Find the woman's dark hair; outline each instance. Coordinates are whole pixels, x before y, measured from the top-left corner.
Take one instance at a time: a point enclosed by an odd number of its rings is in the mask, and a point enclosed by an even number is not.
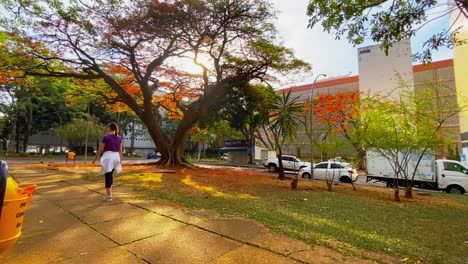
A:
[[[111,122],[113,123],[110,123],[108,127],[109,127],[111,131],[113,131],[116,136],[117,136],[119,132],[118,126],[115,122]]]

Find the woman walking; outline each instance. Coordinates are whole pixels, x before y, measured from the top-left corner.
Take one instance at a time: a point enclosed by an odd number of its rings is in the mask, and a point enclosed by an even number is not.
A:
[[[122,162],[122,158],[123,142],[122,137],[118,135],[118,127],[116,123],[113,122],[108,125],[108,133],[102,138],[101,143],[94,159],[92,164],[94,164],[98,157],[102,156],[100,160],[101,165],[101,169],[100,174],[104,174],[105,180],[106,196],[103,198],[107,201],[112,201],[112,195],[113,173],[117,173],[121,172],[122,168],[121,164]]]

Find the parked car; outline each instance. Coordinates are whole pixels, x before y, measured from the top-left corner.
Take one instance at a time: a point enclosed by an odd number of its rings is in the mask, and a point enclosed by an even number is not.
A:
[[[228,157],[228,153],[223,153],[220,157],[221,160],[228,160],[229,156]]]
[[[326,161],[328,162],[323,162],[319,163],[314,166],[314,179],[322,180],[333,179],[333,181],[345,182],[350,183],[351,181],[355,182],[358,178],[357,170],[353,168],[347,163],[336,162],[330,161]],[[312,167],[308,166],[303,168],[299,171],[299,176],[303,178],[311,178],[311,168]]]
[[[282,155],[282,164],[284,169],[286,170],[290,170],[297,171],[304,167],[310,166],[311,162],[304,162],[297,158],[298,157],[287,155]],[[278,170],[279,165],[278,158],[268,158],[263,161],[263,164],[270,172],[274,172]]]
[[[159,159],[161,158],[161,154],[158,152],[152,151],[154,152],[148,153],[147,158],[148,159]]]

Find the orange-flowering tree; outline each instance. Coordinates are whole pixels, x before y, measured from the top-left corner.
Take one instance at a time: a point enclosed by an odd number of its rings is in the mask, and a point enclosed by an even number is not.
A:
[[[190,130],[197,121],[209,114],[213,107],[221,101],[230,87],[241,87],[251,81],[262,82],[269,78],[272,72],[290,72],[308,65],[294,57],[292,51],[275,43],[275,29],[272,22],[274,12],[267,0],[210,1],[204,0],[160,1],[149,0],[133,1],[114,0],[94,1],[68,1],[44,0],[30,1],[2,1],[5,11],[3,21],[10,21],[9,30],[19,32],[23,37],[44,42],[54,55],[41,54],[36,47],[28,47],[25,52],[40,61],[36,68],[27,69],[27,74],[75,78],[85,80],[101,80],[117,94],[119,100],[127,105],[145,124],[161,155],[160,165],[181,165],[186,163],[182,153]],[[201,69],[201,76],[192,76],[194,81],[184,87],[196,88],[199,93],[196,99],[190,100],[178,95],[180,90],[179,81],[176,85],[167,76],[167,70],[175,59],[190,61]],[[169,137],[162,127],[162,120],[165,113],[181,118],[173,138]],[[58,70],[51,66],[59,62],[67,65],[66,69]],[[131,74],[126,86],[118,76]],[[121,69],[128,71],[116,74]],[[169,97],[176,100],[163,100]]]
[[[359,167],[362,168],[365,155],[365,152],[359,132],[360,120],[360,93],[356,91],[354,92],[338,93],[333,95],[331,94],[321,94],[317,96],[313,103],[313,115],[316,120],[323,123],[327,126],[328,132],[340,134],[346,138],[354,148],[356,150],[359,164]],[[310,107],[310,103],[306,102],[307,106]]]

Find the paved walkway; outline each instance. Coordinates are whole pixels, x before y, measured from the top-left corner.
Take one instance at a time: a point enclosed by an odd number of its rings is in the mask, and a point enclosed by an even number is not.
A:
[[[114,186],[114,202],[103,202],[103,184],[84,181],[76,174],[44,168],[31,167],[26,164],[10,166],[10,174],[23,186],[30,184],[38,184],[38,189],[34,192],[32,206],[26,211],[22,235],[14,247],[0,256],[0,263],[6,264],[37,263],[230,263],[373,263],[341,254],[337,251],[318,246],[312,248],[303,242],[273,233],[257,222],[242,218],[224,218],[209,210],[192,210],[162,201],[137,200],[131,190],[123,187]]]

